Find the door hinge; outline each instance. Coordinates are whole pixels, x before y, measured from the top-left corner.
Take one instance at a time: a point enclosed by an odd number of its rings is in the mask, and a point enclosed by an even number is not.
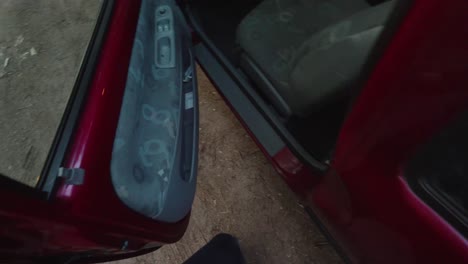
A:
[[[60,167],[58,171],[58,177],[62,177],[64,179],[65,183],[65,184],[72,185],[79,185],[83,184],[84,180],[85,170],[80,168],[68,168]]]

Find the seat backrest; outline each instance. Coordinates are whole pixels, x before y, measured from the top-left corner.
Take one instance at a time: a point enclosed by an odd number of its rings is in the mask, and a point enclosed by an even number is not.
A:
[[[304,42],[299,50],[295,65],[290,74],[290,85],[296,95],[293,112],[298,113],[305,113],[338,97],[343,94],[347,94],[360,72],[382,30],[395,2],[391,1],[364,10],[325,28],[312,36]]]

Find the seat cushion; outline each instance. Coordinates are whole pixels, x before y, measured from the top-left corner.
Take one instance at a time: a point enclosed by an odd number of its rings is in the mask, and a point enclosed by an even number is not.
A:
[[[330,25],[335,23],[352,14],[369,7],[369,5],[363,0],[322,0],[318,1],[310,0],[265,0],[245,17],[238,27],[237,40],[244,53],[254,61],[264,74],[280,92],[289,89],[289,77],[297,58],[299,50],[304,42],[315,33]]]

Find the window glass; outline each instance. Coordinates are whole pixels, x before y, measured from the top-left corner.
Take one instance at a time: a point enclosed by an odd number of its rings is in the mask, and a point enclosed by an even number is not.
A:
[[[4,175],[31,186],[35,186],[39,177],[71,93],[87,47],[93,32],[102,2],[94,0],[37,0],[33,1],[3,0],[0,4],[0,163],[0,174]]]
[[[431,139],[419,149],[409,163],[407,176],[413,180],[417,180],[418,183],[431,198],[435,201],[434,205],[442,209],[462,222],[467,224],[468,214],[468,139],[468,113],[465,113],[445,128]]]

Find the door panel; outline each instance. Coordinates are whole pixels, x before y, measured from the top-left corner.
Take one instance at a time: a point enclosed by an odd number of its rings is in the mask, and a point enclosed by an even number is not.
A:
[[[107,0],[93,39],[101,41],[92,42],[83,65],[56,139],[57,143],[50,153],[52,162],[45,166],[45,177],[38,190],[41,200],[17,192],[4,184],[0,193],[3,201],[17,201],[0,204],[0,219],[4,223],[0,238],[6,241],[11,238],[10,247],[2,247],[2,256],[16,260],[20,258],[29,259],[56,257],[72,257],[76,259],[82,256],[104,259],[110,257],[127,257],[157,249],[164,244],[176,242],[181,238],[187,227],[195,189],[198,133],[198,121],[196,85],[191,47],[191,35],[174,1],[132,0]],[[173,30],[163,34],[155,32],[161,16],[156,11],[162,6],[166,6],[166,17],[171,17]],[[156,149],[150,146],[145,150],[145,143],[150,140],[157,140],[165,144],[165,148]],[[145,178],[134,177],[134,168],[144,165]],[[127,186],[127,193],[119,193],[119,184]],[[158,113],[163,112],[167,114],[162,118]],[[145,25],[146,20],[154,23]]]
[[[151,1],[146,0],[142,2],[121,110],[113,148],[111,166],[112,182],[118,196],[127,206],[144,215],[161,221],[174,222],[181,220],[190,210],[195,191],[198,136],[196,81],[193,77],[195,69],[190,48],[191,44],[189,31],[182,15],[174,2],[169,0]]]
[[[71,184],[66,181],[58,180],[54,196],[58,209],[69,217],[68,221],[77,226],[85,238],[94,243],[80,248],[81,252],[93,247],[111,249],[120,254],[145,248],[155,248],[164,244],[178,241],[186,231],[195,187],[196,158],[198,135],[196,81],[185,74],[192,64],[190,36],[182,17],[177,15],[178,11],[174,1],[135,0],[117,0],[113,9],[111,20],[99,57],[99,62],[93,73],[91,85],[63,165],[66,169],[80,169],[85,173],[82,184]],[[161,5],[171,6],[173,18],[174,63],[164,69],[165,79],[155,80],[153,71],[156,66],[155,50],[156,26],[149,24],[142,28],[142,23],[148,21],[157,22],[156,10]],[[144,162],[155,164],[162,156],[150,155],[157,151],[152,148],[147,149],[145,159],[140,158],[140,150],[150,135],[167,144],[166,153],[172,145],[171,164],[166,165],[171,171],[167,185],[158,190],[159,171],[149,166],[144,168],[145,178],[132,172]],[[166,110],[171,114],[171,120],[176,126],[171,130],[155,123],[147,111],[149,105],[157,111]],[[176,84],[171,91],[167,86],[171,81]],[[142,206],[151,207],[147,211]],[[122,185],[128,189],[119,189]]]

